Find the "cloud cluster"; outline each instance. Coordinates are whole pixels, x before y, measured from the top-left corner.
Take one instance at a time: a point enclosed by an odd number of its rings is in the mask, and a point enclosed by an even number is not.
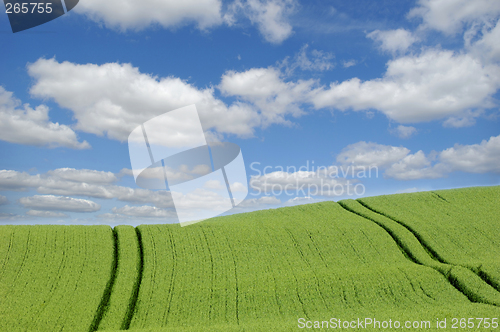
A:
[[[333,60],[335,58],[334,54],[314,49],[308,52],[309,45],[305,44],[300,50],[293,58],[287,57],[282,61],[280,62],[278,67],[283,71],[286,76],[291,76],[297,68],[303,71],[327,71],[332,69],[336,66]]]
[[[31,217],[50,218],[69,218],[69,215],[66,214],[61,212],[49,211],[31,210],[26,211],[26,215]]]
[[[87,212],[95,212],[100,210],[101,206],[93,201],[83,199],[79,199],[68,197],[49,195],[36,195],[34,196],[21,198],[19,201],[24,207],[36,210],[47,211],[54,211]]]
[[[271,67],[267,68],[255,68],[242,72],[228,71],[222,77],[219,88],[224,95],[236,97],[243,101],[252,105],[252,108],[257,109],[261,126],[266,127],[272,124],[282,124],[289,125],[290,123],[286,116],[298,117],[306,113],[301,109],[301,105],[306,101],[316,82],[312,80],[292,82],[285,82],[281,72],[276,68]]]
[[[42,174],[32,175],[28,173],[11,170],[0,170],[0,190],[25,191],[32,189],[36,190],[39,194],[69,196],[83,196],[97,198],[112,199],[116,199],[120,201],[136,203],[149,203],[162,208],[168,208],[173,207],[173,204],[170,192],[164,191],[153,191],[145,189],[137,189],[115,185],[110,182],[112,178],[118,177],[109,172],[89,170],[66,169],[58,169]]]
[[[366,142],[362,141],[357,143],[349,145],[345,148],[337,155],[336,160],[338,164],[347,166],[348,165],[352,165],[365,167],[374,166],[381,168],[385,168],[400,160],[409,154],[410,150],[404,147],[397,147],[378,144],[371,142]]]
[[[177,220],[177,217],[174,210],[170,209],[163,209],[152,206],[131,206],[125,205],[124,207],[118,208],[113,208],[112,211],[114,214],[127,216],[132,217],[136,217],[143,218],[141,217],[152,218],[165,218]]]
[[[418,41],[418,38],[413,35],[410,31],[403,29],[397,29],[395,30],[390,30],[384,31],[376,30],[371,32],[367,34],[367,37],[372,39],[378,43],[379,47],[382,51],[392,53],[393,55],[406,52],[409,47],[413,44]]]
[[[229,11],[226,15],[230,17],[230,21],[234,23],[235,17],[242,16],[246,17],[255,25],[266,41],[276,44],[279,44],[292,35],[293,31],[292,25],[290,24],[289,17],[294,11],[297,5],[296,0],[236,0],[229,6]]]
[[[251,177],[249,185],[255,194],[270,194],[278,196],[284,194],[288,196],[342,196],[352,191],[352,185],[360,181],[356,179],[347,180],[347,174],[342,174],[342,172],[347,173],[351,173],[351,169],[345,169],[339,170],[338,166],[331,166],[329,167],[323,167],[316,170],[288,172],[289,171],[276,171]]]
[[[0,140],[6,141],[12,143],[37,146],[60,147],[66,147],[76,149],[86,149],[91,146],[85,141],[79,143],[76,133],[68,126],[49,121],[49,108],[44,105],[40,105],[33,109],[28,103],[21,106],[21,101],[13,97],[13,93],[6,90],[0,86]]]
[[[500,55],[500,48],[494,39],[500,32],[499,24],[484,32],[482,38],[469,43],[470,52],[457,52],[435,48],[428,48],[417,54],[409,54],[389,60],[384,77],[364,81],[354,78],[339,82],[332,82],[328,86],[320,85],[318,80],[291,80],[289,76],[297,67],[303,70],[327,70],[333,67],[332,54],[314,50],[309,57],[306,44],[292,60],[286,59],[275,67],[253,68],[243,71],[226,71],[217,87],[200,89],[176,77],[159,78],[141,72],[130,64],[108,63],[100,65],[64,62],[60,63],[53,59],[40,59],[28,66],[28,71],[35,81],[30,91],[33,96],[52,99],[61,106],[72,111],[76,122],[74,129],[116,140],[125,141],[132,130],[144,122],[160,114],[191,104],[196,104],[205,133],[217,138],[222,135],[253,136],[256,129],[276,124],[291,125],[291,119],[306,114],[312,105],[316,109],[323,109],[363,111],[378,110],[394,121],[403,124],[442,120],[445,127],[462,127],[474,124],[476,118],[496,106],[494,96],[500,88],[500,65],[492,61],[482,60],[481,54],[489,58]],[[403,52],[415,39],[407,30],[375,31],[368,36],[380,41],[383,48],[392,52]],[[236,101],[228,105],[214,95],[217,88],[225,97],[233,97]],[[396,132],[401,137],[410,137],[409,126],[398,128]],[[72,143],[76,147],[84,147],[85,143]]]
[[[144,0],[139,2],[131,0],[110,0],[105,2],[97,0],[88,0],[81,3],[75,8],[75,12],[85,15],[92,20],[109,28],[121,31],[133,30],[137,31],[156,26],[160,26],[169,29],[173,29],[190,24],[195,24],[197,28],[204,31],[225,24],[232,27],[244,18],[249,19],[252,24],[256,26],[258,30],[267,42],[278,44],[288,38],[294,33],[290,20],[290,16],[295,10],[297,0],[236,0],[225,6],[221,0],[185,0],[181,1],[171,0],[158,1],[154,0]]]
[[[387,71],[383,78],[365,81],[355,78],[339,83],[331,83],[328,88],[322,88],[314,92],[312,100],[316,108],[330,107],[344,111],[349,110],[359,111],[373,109],[379,110],[389,118],[400,123],[415,123],[456,117],[472,116],[476,113],[467,112],[475,108],[494,108],[493,97],[500,87],[500,67],[493,64],[483,64],[471,55],[442,50],[430,49],[418,55],[409,55],[390,60],[387,65]]]
[[[421,150],[411,154],[409,149],[402,147],[398,147],[362,142],[350,145],[343,150],[337,158],[337,162],[350,164],[356,166],[364,166],[368,164],[373,164],[384,170],[384,177],[400,180],[409,180],[442,178],[453,172],[459,171],[469,173],[500,173],[500,135],[483,141],[479,144],[463,145],[458,144],[439,152],[434,151],[427,155]]]
[[[222,134],[232,134],[242,136],[252,136],[254,130],[261,122],[259,113],[247,105],[236,103],[228,107],[214,96],[213,88],[199,89],[175,77],[158,78],[141,72],[129,64],[108,63],[101,65],[87,64],[81,65],[68,62],[59,63],[54,59],[40,59],[27,67],[29,74],[36,80],[30,91],[36,97],[54,99],[60,106],[72,110],[77,122],[75,128],[81,131],[118,140],[125,141],[132,130],[149,119],[175,109],[191,104],[196,104],[205,131],[214,130]]]
[[[74,11],[80,13],[99,23],[103,23],[108,28],[118,29],[122,31],[129,30],[140,30],[150,26],[158,25],[167,28],[175,28],[190,23],[195,23],[202,30],[222,24],[221,9],[223,3],[219,0],[185,0],[181,1],[171,0],[158,1],[154,0],[143,0],[139,2],[131,0],[111,0],[105,1],[93,0],[81,1]]]
[[[412,136],[417,133],[417,129],[416,128],[411,126],[406,126],[400,125],[393,130],[392,129],[392,133],[398,136],[399,138],[406,139],[410,138]],[[459,126],[457,125],[459,124],[452,125],[456,127]]]
[[[420,18],[423,22],[421,28],[428,29],[433,29],[444,33],[450,35],[458,33],[462,31],[464,25],[470,25],[474,23],[481,23],[496,18],[500,13],[500,2],[493,0],[476,0],[472,1],[466,0],[418,0],[418,6],[409,11],[408,18]]]

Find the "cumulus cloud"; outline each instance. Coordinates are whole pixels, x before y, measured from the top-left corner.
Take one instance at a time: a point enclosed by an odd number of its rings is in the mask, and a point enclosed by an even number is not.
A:
[[[305,113],[300,106],[307,100],[310,93],[316,82],[312,80],[292,82],[284,82],[281,71],[276,68],[268,67],[270,68],[255,68],[242,72],[228,71],[222,77],[219,88],[224,95],[229,96],[235,96],[247,102],[252,103],[259,112],[259,117],[263,127],[276,123],[289,124],[290,122],[286,118],[287,114],[297,118]]]
[[[434,179],[444,177],[453,172],[460,171],[470,173],[500,173],[500,136],[495,136],[478,144],[464,145],[456,144],[455,146],[439,152],[433,151],[427,155],[421,150],[411,154],[409,149],[402,147],[397,147],[370,143],[360,142],[349,146],[341,152],[337,158],[338,163],[349,163],[354,166],[365,166],[369,164],[373,164],[384,170],[384,177],[400,180]]]
[[[494,18],[500,14],[500,2],[496,0],[476,0],[472,1],[466,0],[418,0],[418,6],[409,11],[408,18],[422,18],[422,28],[432,29],[437,30],[449,35],[460,32],[463,28],[463,24],[472,24],[476,22],[483,22]]]
[[[412,123],[429,121],[467,115],[470,109],[479,108],[494,108],[493,96],[500,87],[500,67],[492,64],[485,65],[469,54],[441,50],[429,49],[418,55],[409,55],[389,61],[386,73],[383,78],[365,81],[355,78],[339,83],[331,83],[329,88],[323,88],[315,90],[311,99],[316,108],[329,107],[343,111],[351,109],[356,111],[376,109],[384,113],[387,117],[400,123]]]
[[[335,165],[329,167],[321,167],[317,170],[289,172],[285,171],[277,171],[255,176],[250,179],[250,188],[257,194],[268,194],[277,195],[284,194],[290,196],[341,196],[352,190],[352,185],[360,180],[346,180],[347,174],[342,173],[351,173],[352,169],[341,169]]]
[[[497,42],[500,40],[500,19],[494,24],[486,24],[482,26],[478,25],[474,26],[465,33],[464,37],[467,50],[478,58],[482,59],[485,62],[500,62],[500,43]]]
[[[9,202],[6,196],[4,196],[0,195],[0,205],[4,205],[9,204]]]
[[[50,211],[30,210],[26,212],[26,215],[35,217],[48,218],[67,218],[70,216],[66,214],[61,212]]]
[[[143,0],[139,2],[131,0],[110,0],[106,1],[92,0],[81,1],[74,11],[83,14],[95,21],[101,23],[110,28],[118,29],[122,31],[129,30],[140,30],[150,26],[160,25],[165,28],[175,28],[190,23],[194,23],[202,30],[222,24],[221,9],[222,4],[220,0],[185,0],[181,1],[171,0],[155,1],[157,0]]]
[[[145,0],[138,2],[131,0],[113,0],[107,1],[89,0],[79,4],[74,11],[84,15],[96,22],[102,24],[108,28],[124,31],[132,30],[137,31],[152,27],[160,26],[164,28],[173,29],[190,24],[195,24],[199,30],[206,30],[224,24],[231,26],[235,25],[241,18],[248,18],[253,25],[255,25],[266,41],[277,45],[293,34],[293,29],[289,17],[294,12],[297,5],[296,0],[236,0],[224,8],[222,0],[186,0],[182,1],[168,0],[163,1]]]
[[[26,216],[19,215],[11,213],[0,213],[0,220],[5,221],[22,221],[27,219]]]
[[[441,162],[449,166],[452,170],[473,173],[486,173],[491,172],[496,173],[500,173],[500,136],[492,137],[488,140],[483,140],[480,144],[466,145],[462,145],[458,144],[441,152],[439,156]]]
[[[448,171],[445,165],[439,164],[431,165],[432,160],[425,155],[423,151],[418,151],[417,153],[408,155],[396,163],[390,166],[386,171],[384,175],[389,178],[394,178],[398,180],[434,179],[444,177]]]
[[[407,139],[414,135],[416,132],[417,134],[417,130],[416,128],[411,126],[407,126],[399,125],[398,127],[393,130],[392,129],[392,133],[403,139]],[[447,122],[449,120],[448,118]]]
[[[176,77],[157,78],[141,72],[130,64],[107,63],[102,65],[86,64],[82,65],[66,62],[60,63],[53,59],[41,59],[28,66],[29,74],[36,80],[31,89],[32,96],[54,99],[60,106],[71,110],[76,120],[75,129],[121,141],[125,141],[132,130],[147,120],[164,113],[193,103],[197,106],[205,134],[214,137],[231,134],[243,137],[252,137],[256,128],[264,128],[273,124],[291,125],[291,119],[305,114],[307,105],[312,104],[316,109],[329,108],[340,110],[367,111],[374,108],[401,124],[422,122],[442,119],[445,126],[463,126],[474,122],[474,118],[482,114],[481,110],[495,107],[493,96],[500,88],[500,66],[493,63],[483,63],[476,57],[470,54],[434,49],[428,49],[417,55],[409,55],[390,60],[384,77],[366,81],[355,78],[321,87],[318,80],[286,80],[287,75],[279,67],[253,68],[242,72],[228,71],[223,74],[218,88],[224,96],[235,97],[236,101],[229,105],[214,96],[214,87],[199,89]],[[330,55],[323,53],[316,58],[302,57],[303,49],[291,67],[282,67],[312,69],[323,70],[333,65],[326,60]]]
[[[289,17],[294,11],[297,5],[295,0],[237,0],[230,6],[230,10],[226,15],[230,21],[234,21],[236,16],[243,15],[247,17],[255,25],[266,41],[276,44],[279,44],[289,37],[293,34],[293,28],[289,21]]]
[[[384,31],[376,30],[368,34],[367,33],[367,37],[376,41],[379,46],[380,50],[394,54],[407,52],[405,51],[418,40],[410,31],[403,29],[397,29],[395,30],[390,30]]]
[[[34,195],[36,196],[26,197],[20,198],[19,201],[24,207],[29,208],[36,210],[49,211],[54,210],[59,211],[82,212],[94,212],[100,210],[101,206],[93,201],[83,199],[79,199],[68,197],[49,195]]]
[[[175,199],[176,205],[175,204],[176,209],[184,211],[193,211],[194,214],[196,210],[221,211],[221,213],[226,211],[228,206],[232,205],[230,201],[229,197],[224,197],[217,193],[212,190],[208,190],[204,188],[198,188],[186,194],[179,192],[172,191],[172,195]]]
[[[173,207],[173,204],[170,192],[164,191],[153,191],[145,189],[137,189],[109,184],[99,184],[99,174],[104,178],[109,177],[108,172],[82,170],[82,175],[75,174],[76,170],[72,171],[73,175],[72,180],[62,179],[56,175],[64,172],[59,169],[42,174],[31,175],[25,172],[20,172],[12,170],[0,170],[0,190],[21,191],[26,191],[30,189],[34,189],[41,194],[72,196],[83,196],[108,199],[116,199],[121,201],[139,203],[149,203],[161,208],[166,208]],[[98,183],[80,182],[72,181],[76,178],[81,178],[92,173],[93,177],[87,177],[87,181],[92,179]]]
[[[34,96],[54,99],[60,106],[71,110],[77,122],[74,129],[122,141],[125,141],[132,130],[149,119],[169,111],[195,103],[205,131],[213,130],[221,134],[233,134],[244,137],[253,135],[254,128],[261,125],[261,117],[265,117],[265,110],[260,113],[248,105],[237,102],[228,107],[214,96],[213,88],[199,89],[178,78],[173,77],[159,78],[143,73],[129,64],[108,63],[101,65],[87,64],[81,65],[68,62],[59,63],[54,59],[40,59],[28,66],[28,73],[36,80],[30,91]]]
[[[0,86],[0,140],[6,141],[12,143],[37,146],[60,147],[66,147],[74,149],[86,149],[91,147],[86,141],[79,142],[76,133],[68,126],[49,121],[49,108],[43,104],[33,108],[28,104],[21,105],[21,101],[13,97],[13,93],[6,90]]]
[[[381,168],[387,167],[400,160],[409,154],[410,150],[404,147],[399,147],[383,145],[371,142],[366,142],[362,141],[357,143],[349,145],[338,154],[336,158],[337,163],[341,165],[350,165],[367,167],[374,166]]]
[[[174,210],[168,209],[163,209],[152,206],[131,206],[125,205],[124,207],[118,208],[113,208],[112,211],[115,214],[123,215],[127,216],[136,217],[159,218],[172,218],[176,219],[176,215]]]
[[[206,189],[213,190],[222,190],[227,187],[224,185],[220,181],[216,180],[210,180],[206,182],[203,187]]]
[[[53,170],[47,172],[47,175],[53,177],[65,180],[76,182],[82,182],[96,184],[110,184],[119,180],[114,173],[110,172],[99,171],[86,169],[82,169],[78,170],[73,168],[60,168]]]

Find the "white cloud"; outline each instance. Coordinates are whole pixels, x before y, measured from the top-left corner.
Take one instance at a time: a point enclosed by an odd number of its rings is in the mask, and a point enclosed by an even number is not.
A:
[[[293,58],[291,61],[289,57],[287,57],[281,62],[279,66],[280,68],[284,67],[286,75],[289,76],[293,73],[295,69],[299,68],[304,71],[325,71],[333,69],[336,65],[331,61],[334,59],[334,55],[332,53],[321,51],[314,49],[310,52],[310,56],[308,56],[307,48],[310,46],[306,43],[300,50]]]
[[[443,122],[443,126],[445,127],[458,128],[469,127],[475,124],[476,122],[476,118],[480,116],[483,112],[482,110],[478,110],[476,111],[465,111],[462,115],[458,116],[453,116],[448,118]]]
[[[383,78],[363,82],[359,79],[355,78],[339,83],[332,83],[328,89],[323,88],[315,90],[311,99],[316,108],[330,107],[344,111],[350,109],[357,111],[373,109],[379,110],[391,119],[401,123],[420,122],[464,116],[470,109],[479,108],[490,108],[495,106],[492,97],[500,86],[500,67],[496,65],[484,65],[471,55],[430,49],[418,55],[409,55],[389,61],[387,71]]]
[[[197,210],[220,211],[221,213],[226,211],[228,205],[231,205],[229,197],[224,197],[213,191],[204,189],[203,188],[199,188],[194,190],[187,194],[182,193],[173,191],[171,196],[175,197],[175,205],[176,209],[184,211],[193,211],[194,214]]]
[[[13,96],[12,92],[8,92],[4,88],[0,86],[0,139],[12,143],[37,146],[60,147],[66,147],[76,149],[86,149],[91,147],[86,141],[79,142],[76,133],[68,126],[49,121],[49,111],[48,107],[44,105],[40,105],[33,109],[27,104],[21,106],[21,102]]]
[[[500,136],[492,137],[487,141],[483,140],[480,144],[466,145],[462,145],[458,144],[441,152],[439,156],[441,162],[449,166],[452,170],[473,173],[486,173],[491,172],[496,173],[500,173]]]
[[[394,130],[391,131],[400,138],[405,139],[409,138],[416,133],[417,133],[417,129],[416,128],[411,126],[406,126],[400,125]]]
[[[431,165],[431,160],[421,151],[416,152],[418,153],[408,155],[396,163],[390,166],[385,172],[384,176],[400,180],[432,179],[444,177],[447,171],[443,164]]]
[[[110,172],[99,171],[86,169],[82,169],[78,170],[73,168],[61,168],[53,170],[47,172],[47,175],[61,179],[76,182],[82,182],[96,184],[110,184],[119,180],[114,173]]]
[[[453,147],[444,150],[440,152],[432,151],[427,157],[422,150],[410,155],[408,148],[361,142],[348,146],[337,158],[338,162],[350,163],[354,166],[365,166],[371,164],[377,164],[381,169],[385,169],[384,177],[400,180],[434,179],[444,177],[453,172],[458,171],[470,173],[500,173],[500,135],[483,141],[479,144],[465,145],[457,144]]]
[[[97,198],[114,199],[127,202],[144,203],[149,203],[154,204],[158,207],[163,208],[173,207],[173,204],[170,192],[164,191],[153,191],[145,189],[136,189],[114,185],[105,185],[82,182],[78,182],[62,179],[54,175],[43,174],[31,175],[25,172],[20,172],[12,170],[0,170],[0,190],[23,191],[34,189],[39,193],[44,194],[71,196],[85,196]],[[88,170],[83,170],[83,174],[92,173]],[[108,172],[101,172],[105,175]],[[60,172],[53,172],[57,174]]]
[[[348,68],[356,65],[357,64],[356,60],[350,59],[352,60],[344,61],[343,62],[343,66],[344,68]]]
[[[26,215],[30,216],[46,218],[67,218],[69,217],[67,214],[59,212],[49,211],[30,210],[26,212]]]
[[[258,198],[246,199],[240,203],[237,207],[237,208],[242,209],[260,209],[272,206],[276,206],[281,205],[281,201],[277,198],[274,196],[265,196]]]
[[[306,100],[316,82],[312,80],[292,82],[284,82],[281,76],[282,74],[278,69],[270,67],[271,68],[255,68],[242,72],[227,71],[222,77],[219,88],[224,95],[231,96],[236,96],[247,102],[251,102],[259,112],[259,118],[263,127],[276,123],[288,124],[290,123],[286,118],[287,114],[297,118],[304,113],[300,106]]]
[[[175,211],[168,209],[162,209],[152,206],[131,206],[125,205],[124,207],[118,208],[113,208],[112,211],[115,214],[123,215],[127,216],[136,217],[167,218],[171,218],[176,219],[177,217]]]
[[[235,182],[231,184],[230,183],[230,188],[231,192],[247,192],[248,189],[247,186],[239,182]]]
[[[500,40],[500,19],[494,24],[487,24],[482,26],[474,26],[465,33],[464,37],[467,50],[485,62],[500,62],[500,43],[497,41]]]
[[[111,172],[98,171],[86,169],[79,170],[71,168],[62,168],[58,169],[52,170],[44,174],[31,175],[25,172],[19,172],[11,170],[0,170],[0,189],[5,190],[25,190],[29,188],[47,187],[50,188],[60,188],[76,186],[85,185],[90,188],[90,185],[99,184],[109,184],[117,181],[117,177]]]
[[[85,15],[92,20],[102,24],[109,28],[116,29],[122,31],[133,30],[137,31],[151,27],[162,26],[160,27],[173,29],[190,24],[196,24],[198,29],[203,30],[218,26],[224,23],[230,26],[235,25],[239,18],[246,17],[255,25],[266,41],[277,44],[282,42],[293,34],[293,28],[290,22],[290,17],[297,5],[297,0],[237,0],[228,5],[225,11],[221,0],[186,0],[182,1],[170,0],[145,0],[138,2],[131,0],[110,0],[106,1],[88,0],[81,3],[75,8],[75,12]]]
[[[209,180],[204,184],[203,188],[211,190],[222,190],[226,188],[224,184],[224,187],[223,185],[220,181],[216,180]]]
[[[352,180],[347,180],[337,166],[321,167],[314,171],[300,171],[293,172],[277,171],[256,176],[252,176],[250,180],[250,187],[256,194],[268,194],[279,195],[284,194],[290,196],[343,196],[348,190],[352,191],[352,185],[360,181],[356,179]],[[352,169],[344,169],[343,172],[350,173]]]
[[[370,142],[368,143],[362,141],[348,146],[341,151],[336,160],[339,164],[346,165],[350,165],[354,168],[376,166],[378,171],[378,169],[385,170],[384,177],[393,178],[400,180],[409,180],[425,178],[437,178],[442,177],[447,173],[444,165],[431,166],[431,161],[421,150],[414,154],[410,154],[410,150],[404,147],[398,147],[378,144]]]
[[[0,205],[4,205],[9,204],[9,201],[6,196],[4,196],[0,195]]]
[[[265,117],[265,110],[259,113],[249,105],[237,102],[228,107],[221,101],[215,98],[213,88],[199,89],[178,78],[173,77],[159,78],[143,73],[129,64],[108,63],[101,65],[88,64],[80,65],[68,62],[59,63],[54,59],[40,59],[28,66],[28,73],[36,80],[30,91],[34,96],[54,99],[60,106],[72,110],[77,121],[75,128],[82,131],[123,141],[127,140],[128,136],[137,126],[154,117],[191,104],[195,103],[205,131],[214,130],[221,134],[233,134],[241,136],[252,136],[255,127],[261,126],[261,117]]]
[[[221,0],[185,0],[181,1],[171,0],[162,0],[164,1],[150,0],[135,1],[133,0],[109,0],[105,1],[93,0],[87,0],[79,3],[75,10],[76,12],[84,14],[91,19],[100,23],[104,23],[107,27],[119,29],[123,31],[131,29],[138,30],[151,26],[159,25],[165,28],[174,28],[189,23],[196,23],[199,29],[206,29],[218,25],[222,23],[221,10]]]
[[[100,210],[101,206],[93,201],[68,197],[49,195],[34,195],[36,196],[26,197],[20,198],[19,201],[24,207],[29,208],[36,210],[49,211],[53,210],[60,211],[83,212],[94,212]]]
[[[357,143],[349,145],[338,154],[336,158],[337,163],[344,165],[350,165],[367,167],[374,166],[381,168],[387,167],[400,160],[409,154],[410,150],[404,147],[397,147],[378,144],[371,142],[366,142],[362,141]]]
[[[23,221],[27,219],[26,216],[19,215],[11,213],[0,213],[0,220],[5,221]]]
[[[228,21],[234,21],[234,16],[240,13],[249,18],[252,23],[256,25],[259,31],[263,36],[265,40],[271,43],[279,44],[292,35],[293,29],[289,21],[289,17],[294,11],[297,4],[295,0],[236,0],[231,6],[231,12],[227,13],[227,16],[231,17]]]
[[[457,33],[461,31],[464,24],[471,24],[477,22],[481,23],[494,18],[500,14],[500,2],[496,0],[476,0],[472,1],[468,0],[418,0],[418,7],[413,8],[408,15],[409,18],[420,17],[423,21],[422,28],[427,28],[437,30],[449,35]]]
[[[400,124],[444,119],[444,126],[460,126],[465,118],[469,123],[482,113],[476,110],[494,107],[493,96],[500,86],[500,66],[493,64],[483,64],[470,54],[429,49],[418,55],[409,55],[389,61],[387,71],[383,78],[366,81],[355,78],[339,83],[333,83],[328,87],[320,86],[317,80],[284,81],[285,76],[278,67],[254,68],[242,72],[228,71],[222,75],[218,88],[224,96],[236,97],[237,101],[228,106],[214,96],[214,88],[199,89],[177,78],[169,77],[160,79],[140,72],[129,64],[108,63],[101,65],[86,64],[80,65],[67,62],[59,63],[53,59],[40,59],[27,67],[35,82],[30,91],[34,96],[53,99],[62,107],[72,110],[76,121],[75,129],[98,135],[106,135],[110,138],[125,141],[132,130],[144,122],[160,114],[194,103],[199,112],[205,134],[214,136],[232,134],[242,137],[252,137],[256,128],[277,124],[291,125],[290,117],[298,117],[305,114],[304,105],[311,103],[318,109],[327,107],[342,110],[367,111],[375,108]],[[313,60],[301,61],[304,68],[326,68],[320,57],[317,64]]]
[[[419,40],[411,32],[404,29],[398,29],[396,30],[390,30],[384,31],[376,30],[366,35],[368,38],[372,39],[378,43],[379,47],[382,51],[392,53],[392,54],[403,53],[413,44]]]

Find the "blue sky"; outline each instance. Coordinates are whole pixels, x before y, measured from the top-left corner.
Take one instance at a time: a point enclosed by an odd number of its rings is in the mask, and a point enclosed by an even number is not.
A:
[[[129,224],[177,222],[170,193],[138,188],[132,176],[127,137],[136,126],[160,114],[195,103],[207,138],[239,144],[245,162],[249,195],[232,213],[319,201],[404,192],[500,184],[500,125],[498,100],[500,96],[500,4],[497,0],[339,1],[260,0],[116,1],[81,0],[73,11],[49,23],[13,34],[6,14],[0,15],[0,40],[4,47],[0,55],[0,224]],[[328,170],[362,170],[371,166],[378,168],[378,177],[333,177],[316,169],[319,165]],[[273,191],[269,188],[310,188],[326,183],[340,190]],[[358,194],[347,194],[347,181],[358,186]],[[186,205],[196,207],[201,202],[184,200]],[[200,199],[216,206],[207,196]]]

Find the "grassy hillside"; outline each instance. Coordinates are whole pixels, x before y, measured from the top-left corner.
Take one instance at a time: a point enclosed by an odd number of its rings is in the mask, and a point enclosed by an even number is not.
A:
[[[103,300],[110,283],[114,263],[113,246],[113,233],[109,227],[101,226],[88,227],[82,226],[0,226],[0,331],[87,331],[96,326],[105,305]]]
[[[304,321],[347,320],[369,317],[382,321],[429,321],[436,329],[436,319],[447,319],[451,331],[451,318],[500,318],[500,291],[498,287],[500,234],[500,187],[490,187],[388,196],[305,205],[216,218],[183,228],[178,225],[142,225],[136,228],[126,226],[110,227],[42,226],[0,226],[0,278],[0,331],[119,331],[299,331],[299,317]]]

